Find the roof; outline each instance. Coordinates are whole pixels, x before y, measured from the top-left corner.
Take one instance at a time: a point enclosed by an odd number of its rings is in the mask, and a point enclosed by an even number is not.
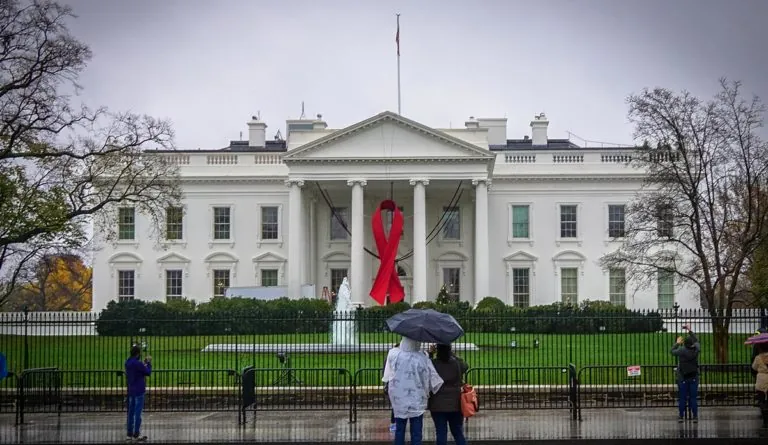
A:
[[[591,146],[582,147],[572,142],[568,139],[549,139],[546,146],[534,146],[530,138],[522,139],[508,139],[506,145],[492,145],[489,147],[491,151],[500,151],[513,150],[517,151],[534,150],[571,150],[578,151],[601,150],[626,150],[636,148],[627,146],[612,146],[590,147]]]
[[[248,145],[250,141],[239,141],[231,141],[228,146],[218,149],[194,149],[172,150],[160,150],[154,151],[160,153],[208,153],[231,152],[260,153],[279,153],[286,152],[287,148],[286,140],[276,140],[272,141],[268,140],[265,142],[266,146],[264,147],[253,147]]]
[[[438,130],[434,129],[390,111],[385,111],[367,119],[332,133],[310,142],[292,151],[284,157],[284,160],[289,160],[300,159],[302,155],[330,143],[350,136],[359,131],[366,129],[383,122],[392,122],[412,129],[423,134],[434,138],[448,144],[459,147],[477,157],[490,160],[495,160],[495,155],[488,150],[461,139],[455,137]]]
[[[618,146],[582,147],[572,142],[568,139],[549,139],[546,146],[533,146],[532,138],[520,139],[507,139],[506,144],[490,145],[489,150],[493,152],[504,151],[547,150],[572,150],[576,151],[603,150],[626,150],[638,147]],[[397,120],[405,124],[444,138],[455,144],[477,148],[473,145],[451,136],[447,135],[439,130],[435,130],[391,112],[385,112],[343,129],[335,131],[315,141],[309,143],[304,147],[320,145],[339,138],[360,127],[372,124],[383,119]],[[287,144],[285,140],[267,140],[264,147],[251,147],[248,140],[232,140],[227,147],[216,149],[159,150],[156,152],[193,153],[240,152],[253,153],[287,153]]]

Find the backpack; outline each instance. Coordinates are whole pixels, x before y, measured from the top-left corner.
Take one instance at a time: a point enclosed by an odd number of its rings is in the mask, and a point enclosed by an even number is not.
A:
[[[7,361],[5,355],[2,353],[0,353],[0,381],[1,381],[8,376]]]

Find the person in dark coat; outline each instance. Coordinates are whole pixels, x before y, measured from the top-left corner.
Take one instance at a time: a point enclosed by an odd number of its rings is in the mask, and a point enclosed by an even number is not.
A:
[[[688,332],[686,338],[678,337],[676,342],[671,351],[671,355],[678,357],[677,378],[677,382],[679,390],[679,415],[678,422],[683,422],[685,418],[686,409],[690,408],[694,423],[698,422],[698,402],[697,404],[699,377],[699,368],[698,359],[700,352],[700,344],[698,339],[688,326],[683,326]]]
[[[130,352],[130,356],[125,363],[125,370],[128,387],[127,399],[128,403],[127,438],[128,441],[146,441],[148,437],[140,435],[141,418],[146,390],[146,377],[151,376],[151,357],[147,356],[142,362],[141,357],[141,347],[138,345],[133,345]]]
[[[434,351],[436,356],[433,360],[433,364],[438,374],[445,381],[439,391],[431,396],[428,405],[436,429],[436,445],[447,445],[449,428],[457,445],[466,445],[463,428],[464,418],[461,409],[461,390],[463,382],[463,376],[469,367],[461,360],[453,354],[450,345],[438,344]]]

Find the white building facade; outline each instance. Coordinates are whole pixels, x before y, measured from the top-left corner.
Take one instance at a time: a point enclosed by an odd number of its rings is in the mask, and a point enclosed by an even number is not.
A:
[[[640,188],[644,175],[625,164],[632,151],[621,147],[583,148],[563,139],[548,139],[548,119],[541,113],[531,122],[532,136],[507,140],[507,119],[469,119],[461,129],[434,129],[390,112],[385,112],[340,130],[329,129],[323,118],[287,121],[286,136],[266,137],[266,124],[254,118],[248,124],[249,138],[219,150],[175,151],[156,155],[169,157],[179,165],[184,196],[181,208],[169,210],[163,241],[150,238],[150,222],[131,207],[119,209],[117,241],[101,243],[94,259],[94,312],[103,309],[110,300],[126,299],[163,300],[184,297],[204,302],[231,287],[284,287],[286,296],[297,298],[312,284],[318,297],[325,286],[336,291],[344,276],[349,277],[354,302],[366,306],[377,304],[368,296],[379,266],[370,220],[382,200],[393,198],[404,214],[404,227],[398,251],[398,272],[409,303],[434,300],[443,285],[455,299],[476,303],[490,295],[512,305],[523,306],[602,299],[633,308],[695,307],[698,303],[692,292],[676,287],[671,277],[659,276],[657,286],[641,289],[624,280],[623,270],[603,270],[598,259],[618,247],[624,232],[625,206]],[[390,221],[390,213],[383,213],[385,227]]]

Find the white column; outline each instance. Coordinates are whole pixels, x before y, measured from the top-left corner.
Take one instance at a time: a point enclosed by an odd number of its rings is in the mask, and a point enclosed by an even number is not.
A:
[[[290,298],[301,298],[302,274],[302,269],[303,257],[302,252],[304,244],[303,241],[304,225],[302,195],[303,180],[296,180],[292,179],[285,182],[289,189],[288,235],[288,279],[287,296]]]
[[[413,282],[412,303],[427,301],[427,259],[426,236],[426,204],[425,187],[429,184],[429,180],[425,179],[413,179],[409,182],[414,188],[413,222],[414,226],[413,253]]]
[[[307,268],[305,272],[306,278],[306,282],[315,284],[317,287],[317,283],[315,278],[316,272],[317,242],[316,244],[317,222],[316,212],[317,200],[313,195],[309,202],[308,229],[308,245]],[[316,289],[316,294],[319,295],[321,289]]]
[[[350,282],[352,303],[364,305],[367,300],[366,296],[369,294],[370,290],[365,279],[365,265],[364,196],[364,188],[367,184],[367,181],[360,179],[346,181],[348,185],[352,188],[351,195],[351,215],[350,224],[351,240],[350,263]]]
[[[488,180],[484,179],[471,181],[475,188],[475,241],[474,264],[475,268],[474,281],[474,301],[471,303],[476,303],[489,295],[489,240],[488,209]]]

